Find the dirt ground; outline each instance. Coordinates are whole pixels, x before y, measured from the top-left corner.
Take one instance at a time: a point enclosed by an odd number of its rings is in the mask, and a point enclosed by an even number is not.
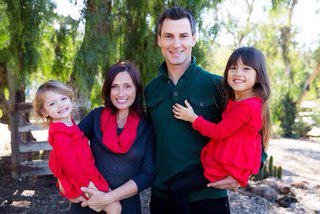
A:
[[[297,198],[299,202],[287,208],[280,207],[273,201],[268,201],[256,195],[231,192],[229,194],[231,209],[232,213],[320,213],[320,140],[299,140],[285,139],[281,138],[272,140],[268,152],[269,156],[273,154],[274,160],[274,164],[283,167],[283,180],[289,183],[296,181],[304,181],[307,185],[306,189],[296,190]],[[0,213],[68,213],[70,203],[58,194],[58,190],[55,186],[55,179],[51,176],[32,177],[17,181],[11,179],[10,158],[9,134],[7,133],[4,125],[0,124]],[[145,214],[149,213],[148,207],[149,203],[150,190],[141,193],[143,212]]]

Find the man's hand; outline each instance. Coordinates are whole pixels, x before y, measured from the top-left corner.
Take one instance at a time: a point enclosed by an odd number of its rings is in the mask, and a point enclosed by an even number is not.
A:
[[[181,120],[188,121],[192,123],[194,122],[194,120],[198,117],[194,112],[192,107],[188,102],[186,99],[185,102],[186,107],[185,107],[181,105],[176,103],[173,107],[173,109],[174,117]]]
[[[219,189],[235,189],[239,187],[240,186],[239,184],[233,177],[229,176],[227,177],[222,180],[216,181],[218,182],[210,183],[206,186],[208,187],[213,187]]]

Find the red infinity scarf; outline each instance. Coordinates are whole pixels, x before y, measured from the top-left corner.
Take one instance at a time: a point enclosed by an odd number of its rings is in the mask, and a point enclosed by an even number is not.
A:
[[[140,120],[140,117],[135,114],[130,113],[127,118],[125,125],[120,135],[118,137],[117,134],[117,114],[111,114],[111,111],[106,109],[102,109],[101,120],[101,129],[103,137],[103,144],[107,146],[109,149],[115,153],[118,153],[123,154],[128,152],[132,145],[136,137],[137,132],[137,128]]]

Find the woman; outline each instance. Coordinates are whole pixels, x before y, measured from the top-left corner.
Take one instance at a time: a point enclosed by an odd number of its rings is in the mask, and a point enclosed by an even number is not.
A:
[[[73,203],[71,207],[71,213],[93,213],[96,211],[100,211],[107,206],[112,206],[113,203],[120,201],[122,208],[122,213],[141,213],[140,197],[138,193],[151,186],[153,178],[154,146],[153,134],[151,129],[147,124],[144,116],[143,105],[143,91],[141,77],[139,72],[131,62],[119,62],[111,67],[105,76],[102,92],[102,96],[104,100],[104,107],[95,108],[79,123],[79,127],[90,141],[90,145],[95,161],[96,166],[108,183],[111,189],[108,193],[88,188],[82,188],[82,190],[91,196],[88,201],[77,198],[71,202],[79,202],[84,201],[81,205],[87,207],[81,207],[80,203]]]

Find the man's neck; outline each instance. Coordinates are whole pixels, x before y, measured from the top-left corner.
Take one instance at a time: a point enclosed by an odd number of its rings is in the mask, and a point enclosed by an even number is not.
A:
[[[178,84],[177,83],[179,79],[185,72],[191,63],[191,56],[189,60],[185,63],[177,65],[167,64],[167,69],[169,78],[173,81],[174,84]]]

